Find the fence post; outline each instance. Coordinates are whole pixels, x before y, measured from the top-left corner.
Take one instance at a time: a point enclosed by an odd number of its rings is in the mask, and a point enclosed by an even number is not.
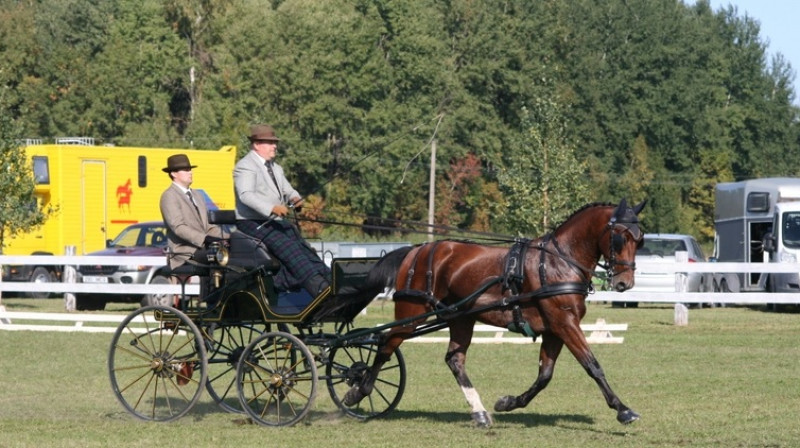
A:
[[[5,307],[2,303],[2,289],[0,289],[0,312],[4,312],[6,311]],[[10,320],[6,319],[0,319],[0,324],[10,324]],[[3,266],[1,264],[0,267],[0,283],[2,283]]]
[[[70,266],[64,265],[62,283],[76,283],[77,279],[77,275],[75,266]],[[64,293],[64,303],[66,311],[71,312],[76,310],[76,301],[74,293]],[[65,255],[70,256],[75,256],[76,252],[76,246],[65,246]]]
[[[677,326],[684,326],[688,325],[688,307],[681,303],[675,303],[674,324]],[[679,272],[675,272],[675,289],[676,293],[681,293],[686,292],[688,280],[688,276],[687,273]],[[676,263],[684,263],[688,262],[688,251],[675,251],[675,259]]]

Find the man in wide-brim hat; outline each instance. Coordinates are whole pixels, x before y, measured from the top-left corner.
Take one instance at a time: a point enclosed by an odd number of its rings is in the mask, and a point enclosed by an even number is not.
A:
[[[234,182],[236,201],[237,230],[264,242],[269,250],[281,263],[281,268],[274,277],[276,289],[290,291],[303,287],[314,298],[330,293],[331,271],[300,235],[296,227],[285,218],[292,207],[298,207],[303,199],[286,178],[282,167],[274,162],[277,150],[277,144],[280,140],[271,125],[259,124],[251,127],[249,136],[251,151],[236,164],[234,171]]]
[[[280,139],[276,135],[274,129],[269,125],[259,124],[251,127],[250,134],[248,138],[251,142],[280,142]]]
[[[187,170],[191,170],[198,167],[195,165],[191,165],[188,156],[184,154],[176,154],[168,157],[167,162],[167,166],[161,170],[168,173]]]
[[[192,170],[198,166],[191,164],[186,154],[176,154],[168,157],[166,167],[161,169],[168,174],[173,183],[162,194],[160,201],[160,208],[163,220],[167,228],[168,250],[168,259],[170,268],[175,269],[204,249],[206,245],[223,237],[222,229],[218,226],[209,224],[207,208],[203,196],[189,187],[193,184],[193,175]]]

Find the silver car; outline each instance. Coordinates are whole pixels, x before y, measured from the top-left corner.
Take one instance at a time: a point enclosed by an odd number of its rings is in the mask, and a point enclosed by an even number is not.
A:
[[[706,262],[707,258],[693,236],[681,234],[644,234],[644,245],[637,250],[636,256],[637,268],[635,275],[635,286],[629,291],[666,292],[676,292],[675,274],[670,273],[648,272],[647,267],[649,263],[667,264],[676,263],[676,252],[683,251],[688,253],[688,262]],[[686,292],[702,292],[711,291],[712,285],[709,273],[687,273]]]

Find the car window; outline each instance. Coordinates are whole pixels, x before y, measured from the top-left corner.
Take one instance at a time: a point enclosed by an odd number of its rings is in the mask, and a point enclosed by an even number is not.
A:
[[[645,238],[643,246],[637,250],[637,255],[655,255],[663,257],[664,256],[675,256],[676,251],[687,251],[686,243],[682,240],[659,238]]]
[[[166,247],[167,243],[166,232],[164,228],[158,227],[152,227],[147,229],[144,236],[145,238],[145,246],[156,247]]]
[[[108,247],[124,248],[125,247],[167,247],[166,229],[162,226],[137,226],[125,229]]]
[[[691,243],[694,251],[697,257],[697,261],[706,261],[706,258],[704,253],[701,247],[697,241],[693,239],[692,238]]]

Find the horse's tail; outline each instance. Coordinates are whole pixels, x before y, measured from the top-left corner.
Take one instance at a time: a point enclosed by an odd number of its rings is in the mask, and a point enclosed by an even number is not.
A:
[[[379,294],[389,288],[393,288],[397,278],[397,274],[402,263],[406,256],[415,246],[407,246],[395,250],[382,257],[369,272],[364,282],[347,290],[338,291],[336,295],[328,300],[315,315],[315,320],[321,320],[333,315],[353,318]]]
[[[395,250],[389,253],[379,260],[376,264],[370,271],[361,289],[365,295],[372,294],[373,297],[381,292],[385,289],[394,287],[399,269],[403,261],[408,254],[416,246],[407,246]]]

